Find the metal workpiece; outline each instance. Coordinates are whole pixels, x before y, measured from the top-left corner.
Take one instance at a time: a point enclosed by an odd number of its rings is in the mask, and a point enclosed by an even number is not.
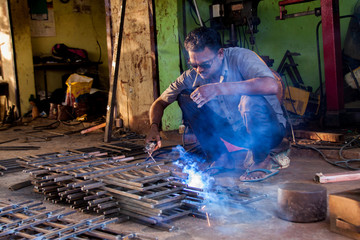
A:
[[[5,205],[2,202],[0,205],[0,209],[13,209],[19,206],[28,206],[22,208],[22,210],[15,213],[10,213],[8,212],[2,216],[2,220],[0,223],[0,237],[11,237],[11,239],[34,239],[38,240],[53,239],[68,239],[72,238],[83,239],[92,239],[96,238],[112,240],[115,239],[128,239],[132,237],[135,237],[140,240],[145,239],[153,240],[158,238],[151,237],[144,234],[139,234],[135,232],[124,231],[124,232],[109,226],[109,224],[118,222],[124,220],[121,218],[110,218],[106,219],[102,216],[85,219],[77,221],[68,217],[76,211],[64,211],[64,209],[57,209],[52,211],[48,211],[44,208],[40,209],[31,202]]]
[[[144,152],[143,146],[126,143],[116,143],[114,144],[104,144],[100,146],[83,149],[69,150],[64,154],[51,153],[47,155],[26,157],[22,160],[25,167],[29,168],[26,172],[30,173],[32,183],[35,191],[44,195],[46,199],[54,203],[67,203],[71,208],[81,212],[90,212],[100,214],[106,217],[125,216],[123,220],[127,219],[164,230],[171,231],[176,228],[170,221],[187,216],[194,216],[206,220],[206,215],[201,209],[204,204],[208,203],[206,192],[202,189],[189,186],[181,181],[188,175],[183,173],[179,175],[165,167],[175,159],[160,158],[148,161],[148,157]],[[248,189],[217,187],[211,190],[219,196],[230,195],[229,205],[242,205],[265,197],[251,193]],[[142,155],[138,157],[128,156],[140,150],[142,151]]]

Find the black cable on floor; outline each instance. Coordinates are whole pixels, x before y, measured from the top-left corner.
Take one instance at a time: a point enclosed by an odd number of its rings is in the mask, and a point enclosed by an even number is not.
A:
[[[300,148],[309,149],[313,150],[317,152],[322,156],[325,161],[334,166],[346,169],[355,170],[360,170],[360,167],[354,167],[350,166],[350,163],[359,163],[360,165],[360,159],[345,159],[342,154],[342,151],[351,144],[355,141],[360,138],[360,135],[357,135],[350,141],[341,147],[339,151],[339,155],[341,159],[341,161],[332,161],[327,158],[323,152],[318,149],[318,148],[301,144],[296,143],[292,146]]]

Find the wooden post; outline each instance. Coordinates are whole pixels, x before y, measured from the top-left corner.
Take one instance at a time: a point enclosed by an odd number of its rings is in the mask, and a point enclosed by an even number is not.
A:
[[[104,142],[110,142],[111,140],[112,127],[114,116],[114,107],[116,98],[116,94],[118,79],[120,64],[120,59],[121,47],[125,16],[126,0],[122,0],[121,18],[120,23],[118,39],[117,44],[114,49],[114,53],[116,53],[115,59],[114,57],[112,63],[113,68],[111,72],[111,77],[112,81],[110,83],[109,95],[108,100],[105,131]]]

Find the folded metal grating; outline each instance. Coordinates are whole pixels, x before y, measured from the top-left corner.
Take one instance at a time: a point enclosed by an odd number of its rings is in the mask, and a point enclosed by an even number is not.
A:
[[[152,237],[141,234],[131,232],[121,231],[112,227],[108,226],[108,224],[117,222],[120,219],[116,218],[105,219],[104,216],[87,219],[77,221],[68,217],[76,211],[64,211],[63,208],[50,211],[43,207],[41,202],[27,201],[13,204],[4,203],[0,203],[0,238],[3,239],[33,239],[37,240],[44,239],[59,239],[63,240],[68,239],[106,239],[110,240],[121,239],[147,239],[152,240],[157,238]]]
[[[34,191],[44,194],[46,199],[54,203],[67,203],[72,208],[84,212],[96,212],[106,217],[121,216],[126,216],[135,221],[165,230],[172,231],[175,227],[170,223],[175,219],[190,215],[206,219],[206,213],[200,209],[209,201],[203,198],[202,189],[193,188],[182,183],[182,178],[164,166],[175,159],[162,158],[155,161],[147,161],[143,156],[137,157],[119,153],[115,156],[106,149],[103,153],[99,147],[85,149],[69,150],[63,154],[56,153],[25,157],[18,161],[23,166],[27,168],[26,172],[30,173],[34,187]],[[228,201],[234,207],[262,199],[267,196],[250,194],[248,189],[218,187],[211,189],[220,199]],[[138,150],[135,146],[131,145],[121,145],[122,148],[130,148]],[[221,197],[227,195],[226,199]]]
[[[70,204],[71,208],[77,209],[84,212],[93,211],[108,216],[123,214],[146,224],[157,226],[170,231],[175,227],[165,222],[187,215],[198,210],[183,204],[182,200],[186,198],[185,185],[181,184],[176,177],[172,176],[171,171],[160,169],[169,160],[164,160],[156,162],[148,162],[143,158],[126,157],[122,155],[115,157],[108,157],[106,152],[94,152],[82,153],[76,150],[72,150],[64,154],[54,154],[26,157],[22,158],[21,165],[29,168],[26,172],[30,173],[35,191],[44,194],[47,200],[57,203],[63,202]]]
[[[121,155],[128,156],[136,156],[144,154],[143,147],[142,145],[136,144],[131,142],[121,141],[120,142],[116,142],[109,144],[101,144],[97,146],[73,150],[69,150],[65,152],[57,152],[42,154],[36,156],[45,157],[53,157],[58,155],[62,155],[73,154],[73,152],[89,153],[90,152],[100,152],[107,153],[107,156],[117,156]],[[22,160],[22,158],[12,158],[0,160],[0,176],[5,174],[24,170],[24,167],[17,162]]]

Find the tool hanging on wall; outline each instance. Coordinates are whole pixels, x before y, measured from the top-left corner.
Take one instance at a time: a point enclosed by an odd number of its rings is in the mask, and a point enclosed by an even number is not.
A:
[[[215,0],[211,6],[210,4],[210,24],[212,28],[219,30],[229,30],[229,34],[230,38],[226,47],[231,47],[238,46],[238,37],[239,39],[241,48],[241,33],[239,29],[240,27],[246,27],[246,32],[243,28],[244,39],[245,37],[245,33],[250,34],[249,41],[252,48],[255,44],[255,38],[254,34],[258,32],[257,27],[260,23],[260,19],[257,15],[257,8],[260,0],[244,0],[240,1],[228,0]],[[248,41],[245,38],[244,43]]]
[[[114,49],[114,53],[115,57],[112,62],[113,62],[112,66],[113,66],[111,73],[111,77],[109,93],[107,109],[106,122],[104,141],[105,142],[110,142],[111,140],[112,126],[114,119],[114,109],[116,98],[116,94],[118,79],[120,64],[120,60],[121,46],[124,27],[125,14],[126,4],[126,0],[122,0],[121,15],[119,30],[117,45],[115,45]]]
[[[276,17],[276,20],[284,20],[287,18],[291,18],[309,15],[321,16],[321,8],[316,8],[313,10],[296,13],[291,14],[287,14],[287,9],[286,11],[285,6],[300,3],[302,3],[314,1],[315,0],[282,0],[284,1],[279,1],[278,6],[279,4],[280,12],[279,16]]]

